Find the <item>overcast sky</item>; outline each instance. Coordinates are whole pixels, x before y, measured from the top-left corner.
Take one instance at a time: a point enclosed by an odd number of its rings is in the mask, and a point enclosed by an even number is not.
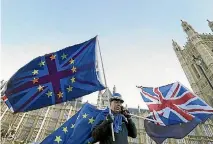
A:
[[[180,19],[184,20],[191,24],[196,31],[200,33],[210,33],[211,31],[206,20],[213,20],[213,0],[207,0],[203,1],[199,0],[181,0],[177,1],[165,0],[161,1],[147,0],[136,0],[132,1],[118,0],[109,0],[105,1],[95,0],[85,1],[81,0],[75,1],[66,0],[62,1],[54,0],[19,0],[15,1],[9,0],[2,0],[1,9],[2,18],[1,33],[1,78],[8,80],[17,70],[35,57],[59,50],[59,49],[85,41],[97,35],[100,43],[108,87],[112,89],[115,84],[117,88],[117,92],[121,93],[128,107],[135,107],[147,108],[143,102],[136,85],[150,86],[152,87],[164,85],[177,81],[179,81],[187,87],[191,89],[184,73],[172,48],[172,38],[182,46],[186,43],[186,35],[182,29]],[[97,96],[97,92],[83,98],[83,100],[96,104]]]

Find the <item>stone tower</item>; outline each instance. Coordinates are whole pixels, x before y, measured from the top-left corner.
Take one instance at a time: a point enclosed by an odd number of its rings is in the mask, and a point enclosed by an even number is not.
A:
[[[193,29],[191,25],[190,25],[186,22],[181,20],[182,24],[181,24],[184,31],[187,35],[187,41],[183,49],[174,40],[172,40],[172,44],[175,52],[189,82],[194,92],[195,93],[203,99],[210,105],[213,106],[213,86],[212,88],[213,82],[213,35],[209,34],[200,34]],[[197,63],[200,62],[199,64]]]
[[[104,93],[100,92],[99,91],[97,102],[97,107],[100,109],[105,109],[108,105],[109,107],[109,99],[112,95],[111,91],[107,88]]]

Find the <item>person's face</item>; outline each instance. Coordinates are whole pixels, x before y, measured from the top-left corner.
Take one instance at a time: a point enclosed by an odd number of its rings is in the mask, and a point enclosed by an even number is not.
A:
[[[113,100],[110,105],[111,110],[116,113],[120,113],[121,111],[122,102],[119,100]]]

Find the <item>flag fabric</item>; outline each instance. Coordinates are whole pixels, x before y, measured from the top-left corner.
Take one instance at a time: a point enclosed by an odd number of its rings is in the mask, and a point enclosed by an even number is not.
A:
[[[149,117],[158,122],[154,123],[145,123],[146,131],[150,127],[149,131],[147,132],[151,137],[166,138],[170,137],[177,138],[181,135],[178,131],[184,131],[180,125],[187,129],[185,132],[183,137],[189,133],[195,126],[201,122],[205,122],[213,113],[213,109],[205,102],[200,98],[191,92],[184,86],[180,82],[176,82],[164,86],[158,87],[140,87],[141,93],[142,98],[147,105],[152,115]],[[163,130],[157,135],[152,134],[157,131],[157,128]],[[174,132],[173,127],[180,128],[175,131]],[[151,125],[155,125],[156,129],[152,128],[151,129]],[[164,127],[165,129],[161,128]]]
[[[156,124],[150,121],[146,120],[144,120],[144,127],[146,132],[157,144],[161,144],[165,140],[168,138],[172,138],[181,139],[183,138],[191,132],[200,122],[199,120],[195,119],[192,120],[192,121],[184,123],[177,124],[165,126],[160,125],[156,125]],[[149,119],[153,119],[153,117],[148,117]]]
[[[48,106],[72,100],[78,98],[96,91],[102,90],[106,87],[101,83],[97,70],[97,63],[96,46],[97,36],[88,41],[68,47],[58,51],[38,57],[34,59],[24,66],[17,71],[9,80],[6,85],[6,89],[4,94],[4,99],[8,99],[5,102],[10,109],[15,112],[24,112],[37,109]]]
[[[88,103],[87,103],[83,105],[83,106],[79,111],[66,122],[54,132],[44,139],[41,143],[42,144],[86,144],[93,143],[94,140],[93,139],[91,136],[91,129],[93,124],[95,120],[97,115],[102,111],[97,109],[96,108],[96,107]]]

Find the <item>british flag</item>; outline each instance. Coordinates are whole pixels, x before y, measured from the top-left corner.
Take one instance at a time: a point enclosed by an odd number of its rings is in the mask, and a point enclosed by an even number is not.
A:
[[[141,94],[142,98],[147,105],[151,113],[153,119],[157,120],[157,124],[165,126],[170,125],[184,123],[191,121],[194,119],[201,121],[199,122],[204,121],[210,117],[213,113],[213,108],[211,107],[199,97],[194,94],[183,85],[179,82],[175,82],[170,84],[158,87],[144,87],[140,86]]]

